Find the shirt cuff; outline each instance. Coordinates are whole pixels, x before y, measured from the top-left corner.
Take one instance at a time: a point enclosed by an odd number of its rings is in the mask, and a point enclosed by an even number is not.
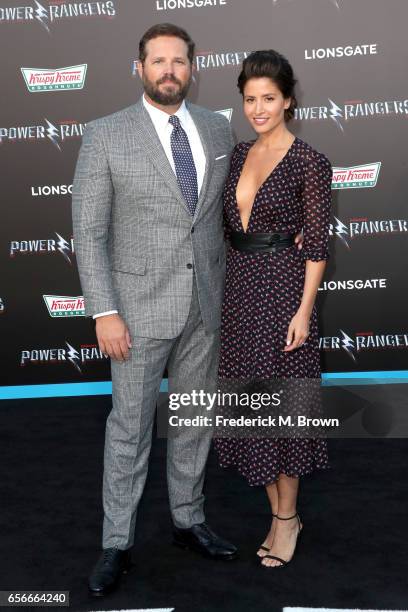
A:
[[[112,310],[104,312],[95,314],[92,318],[95,319],[99,317],[100,317],[112,314],[118,314],[118,311],[116,310]]]

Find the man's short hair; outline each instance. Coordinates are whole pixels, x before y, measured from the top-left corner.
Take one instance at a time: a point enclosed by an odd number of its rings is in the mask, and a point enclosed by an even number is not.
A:
[[[143,64],[146,58],[146,45],[148,41],[161,36],[166,36],[180,38],[187,44],[188,50],[187,55],[191,64],[193,63],[195,44],[188,33],[183,29],[171,23],[162,23],[151,26],[143,35],[139,43],[139,59]]]

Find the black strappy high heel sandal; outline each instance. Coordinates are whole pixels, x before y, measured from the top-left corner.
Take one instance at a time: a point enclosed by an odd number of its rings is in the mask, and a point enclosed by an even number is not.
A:
[[[278,515],[274,515],[277,519],[282,520],[289,520],[297,517],[299,530],[297,536],[295,547],[292,555],[288,561],[274,555],[267,554],[261,557],[261,561],[268,558],[278,560],[280,563],[280,565],[274,565],[276,566],[262,564],[264,567],[269,568],[283,567],[289,563],[292,559],[294,555],[296,548],[303,526],[300,521],[299,515],[297,513],[290,517],[279,517]]]

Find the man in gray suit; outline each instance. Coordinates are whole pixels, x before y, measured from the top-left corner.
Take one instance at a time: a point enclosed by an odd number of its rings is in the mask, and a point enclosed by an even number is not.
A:
[[[89,579],[91,594],[102,595],[116,587],[120,574],[128,569],[133,542],[137,507],[145,485],[156,404],[164,371],[167,366],[170,392],[190,392],[194,389],[215,390],[219,345],[219,332],[225,272],[225,249],[223,236],[221,195],[234,142],[230,125],[225,117],[185,101],[192,75],[194,43],[185,31],[171,24],[160,24],[149,29],[139,43],[139,73],[144,85],[144,94],[135,105],[109,116],[88,123],[76,168],[73,191],[73,225],[78,265],[87,315],[96,318],[96,333],[100,349],[111,357],[113,407],[107,419],[104,460],[103,495],[104,515],[102,553]],[[212,435],[211,428],[184,427],[168,438],[167,476],[175,543],[184,548],[192,548],[211,558],[233,559],[237,548],[215,534],[205,522],[203,487],[205,467]]]

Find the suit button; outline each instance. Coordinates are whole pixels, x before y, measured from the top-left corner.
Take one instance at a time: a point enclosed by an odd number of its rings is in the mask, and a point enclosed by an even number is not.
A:
[[[191,233],[194,233],[194,227],[191,228]]]
[[[192,269],[193,265],[190,263],[188,263],[187,266],[188,269]]]

